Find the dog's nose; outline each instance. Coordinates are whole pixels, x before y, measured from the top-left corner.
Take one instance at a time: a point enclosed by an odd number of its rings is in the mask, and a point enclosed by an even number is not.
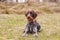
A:
[[[30,17],[27,17],[27,19],[30,19]]]

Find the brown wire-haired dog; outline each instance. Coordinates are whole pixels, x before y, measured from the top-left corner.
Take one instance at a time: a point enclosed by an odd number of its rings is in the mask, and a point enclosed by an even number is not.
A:
[[[37,14],[37,13],[32,10],[33,11],[28,11],[25,15],[28,21],[28,23],[25,28],[23,36],[27,36],[28,33],[33,33],[35,35],[33,36],[38,36],[37,32],[39,32],[41,27],[39,24],[39,22],[38,24],[36,20]]]

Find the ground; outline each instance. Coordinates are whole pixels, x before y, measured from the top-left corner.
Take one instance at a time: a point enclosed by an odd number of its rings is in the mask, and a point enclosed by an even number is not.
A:
[[[24,14],[19,15],[17,14],[0,14],[0,40],[60,40],[60,13],[54,13],[52,14],[38,14],[37,20],[40,24],[41,26],[41,32],[38,33],[38,37],[35,37],[31,34],[30,34],[26,37],[22,37],[23,32],[26,22],[27,24],[26,16],[25,18]]]

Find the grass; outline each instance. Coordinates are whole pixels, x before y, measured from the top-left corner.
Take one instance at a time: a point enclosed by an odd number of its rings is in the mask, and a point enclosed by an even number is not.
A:
[[[31,34],[28,35],[28,37],[22,37],[23,31],[24,28],[26,23],[27,23],[26,16],[25,18],[24,14],[19,15],[15,14],[0,14],[0,40],[60,40],[60,14],[58,12],[57,14],[55,13],[51,14],[39,14],[37,18],[37,20],[40,24],[42,26],[41,30],[42,31],[37,34],[40,36],[36,37],[35,37]]]

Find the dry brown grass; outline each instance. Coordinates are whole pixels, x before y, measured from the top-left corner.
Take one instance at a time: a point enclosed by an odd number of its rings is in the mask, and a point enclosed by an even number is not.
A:
[[[34,10],[38,13],[56,13],[54,12],[59,13],[60,13],[60,5],[55,3],[31,3],[29,6],[27,3],[23,4],[25,3],[21,4],[14,4],[10,5],[12,4],[7,4],[7,7],[6,4],[2,3],[0,5],[0,13],[13,14],[23,14],[27,12],[25,11],[32,9],[30,10]]]

